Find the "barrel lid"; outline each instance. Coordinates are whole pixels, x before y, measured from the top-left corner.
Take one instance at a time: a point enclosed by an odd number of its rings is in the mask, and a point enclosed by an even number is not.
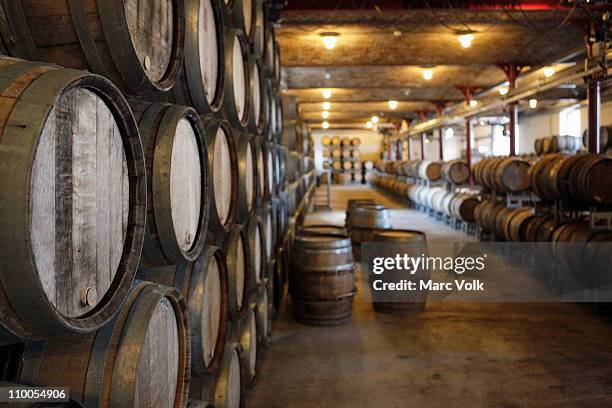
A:
[[[332,234],[304,235],[299,232],[295,237],[295,246],[299,246],[307,248],[320,249],[331,249],[351,246],[351,242],[349,238]]]
[[[374,241],[379,242],[422,242],[426,241],[426,235],[423,231],[413,230],[387,229],[389,230],[374,230]]]

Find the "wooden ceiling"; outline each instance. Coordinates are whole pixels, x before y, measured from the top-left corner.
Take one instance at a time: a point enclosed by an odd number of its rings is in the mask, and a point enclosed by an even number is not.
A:
[[[285,93],[295,96],[305,119],[315,128],[321,124],[322,91],[329,88],[332,92],[329,123],[334,127],[364,126],[367,119],[374,114],[387,118],[415,118],[417,110],[435,113],[435,102],[459,102],[464,99],[460,87],[485,89],[505,81],[506,77],[499,65],[512,63],[524,66],[542,66],[584,46],[582,25],[585,18],[583,9],[569,5],[558,6],[558,1],[493,2],[451,1],[325,1],[291,0],[281,14],[276,33],[281,49]],[[323,32],[339,33],[334,50],[326,50],[320,36]],[[463,48],[457,38],[459,33],[473,31],[474,38],[470,48]],[[432,67],[434,77],[428,81],[423,78],[422,67]],[[388,100],[400,101],[396,110],[389,109]],[[520,9],[510,7],[510,3],[523,3]]]

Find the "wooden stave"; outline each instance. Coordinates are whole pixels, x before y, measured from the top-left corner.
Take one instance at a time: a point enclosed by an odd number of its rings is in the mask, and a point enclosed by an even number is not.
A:
[[[208,159],[209,168],[208,173],[211,180],[209,190],[210,194],[209,215],[209,232],[227,232],[231,227],[236,218],[237,208],[237,199],[239,187],[238,182],[238,163],[236,143],[237,138],[232,128],[227,121],[208,116],[202,118],[204,129],[205,139],[207,143]],[[217,135],[218,129],[222,129],[225,133],[230,155],[230,165],[232,170],[230,175],[232,188],[230,202],[230,207],[226,223],[222,223],[216,207],[215,193],[214,188],[214,145]],[[228,178],[228,175],[223,176]]]
[[[37,338],[91,332],[110,320],[118,311],[119,306],[128,291],[137,268],[139,255],[144,238],[146,195],[144,160],[138,129],[126,101],[110,81],[93,74],[36,63],[21,61],[3,57],[13,63],[1,71],[4,76],[1,85],[8,86],[16,75],[22,75],[30,71],[38,74],[30,78],[31,83],[15,102],[15,106],[8,117],[2,138],[5,143],[13,139],[12,132],[25,133],[18,136],[17,149],[11,149],[11,154],[0,161],[0,165],[6,173],[29,175],[29,163],[33,163],[35,149],[27,148],[28,143],[36,144],[40,135],[36,133],[38,128],[42,129],[48,114],[61,94],[77,87],[94,90],[112,112],[115,118],[121,118],[116,123],[121,133],[128,162],[129,182],[132,201],[129,212],[129,227],[120,264],[121,276],[111,288],[115,290],[115,294],[106,305],[95,308],[82,318],[68,318],[62,315],[49,303],[40,283],[36,281],[39,274],[31,269],[35,262],[27,242],[23,243],[13,234],[3,239],[1,232],[2,247],[9,254],[3,266],[2,287],[5,293],[2,297],[9,300],[11,305],[2,309],[9,320],[2,322],[0,342],[9,343],[25,338]],[[28,230],[27,210],[20,203],[4,200],[0,206],[0,218],[10,217],[10,223],[4,222],[4,234],[23,222]],[[29,191],[29,178],[12,177],[2,184],[7,196],[21,196],[10,191]],[[36,109],[26,109],[21,113],[19,106],[26,103],[36,103]],[[16,120],[20,123],[30,123],[29,128],[10,123]],[[25,113],[37,112],[34,116],[21,118]],[[34,303],[31,294],[36,294]]]
[[[67,29],[45,30],[46,36],[55,32],[60,36],[70,32],[75,34],[69,41],[78,48],[83,58],[79,59],[75,53],[71,54],[72,60],[65,58],[61,64],[76,69],[86,69],[109,79],[126,93],[136,97],[158,98],[171,89],[178,79],[183,64],[185,41],[185,7],[183,1],[172,0],[173,16],[173,45],[169,60],[169,66],[160,81],[150,81],[133,47],[124,45],[133,43],[127,25],[123,2],[119,0],[96,2],[97,20],[102,28],[100,32],[94,32],[84,5],[79,2],[70,2],[60,9],[65,19],[58,18],[57,8],[48,9],[57,13],[46,17],[55,21],[65,21],[72,22]],[[9,34],[8,42],[16,45],[8,50],[13,56],[30,60],[44,60],[39,51],[42,47],[36,46],[28,18],[45,18],[45,16],[28,16],[27,10],[31,9],[26,5],[22,6],[15,3],[15,5],[3,6],[3,14],[7,13],[8,21],[16,21],[19,28],[15,30],[8,25],[1,31]],[[66,45],[67,39],[57,38],[55,47]],[[97,37],[104,38],[104,43],[97,41]],[[116,63],[115,61],[131,61],[127,63]],[[39,11],[44,9],[33,7]]]
[[[26,350],[19,375],[23,382],[48,387],[70,388],[71,398],[85,406],[111,407],[116,406],[132,406],[137,388],[137,375],[133,372],[138,369],[138,362],[134,362],[133,356],[140,358],[141,346],[144,342],[151,316],[162,299],[166,299],[172,307],[177,321],[180,342],[178,352],[179,360],[177,386],[175,394],[175,407],[186,407],[191,378],[190,371],[191,343],[187,340],[190,336],[189,320],[184,299],[177,289],[149,282],[136,280],[133,284],[120,313],[96,332],[80,338],[64,338],[50,339]]]
[[[224,100],[223,106],[224,116],[230,124],[238,129],[247,129],[249,121],[249,117],[251,100],[250,90],[252,89],[251,81],[252,77],[249,71],[249,58],[246,38],[242,30],[226,26],[224,34],[224,55],[225,59],[224,68],[224,73],[225,77],[224,84]],[[245,97],[243,112],[242,116],[240,116],[236,106],[235,89],[233,74],[234,61],[233,56],[233,50],[236,40],[240,43],[243,61]]]
[[[208,226],[210,185],[208,175],[208,154],[204,134],[204,127],[197,113],[191,108],[183,106],[159,103],[132,103],[132,108],[138,123],[145,155],[145,162],[147,166],[147,224],[142,254],[144,262],[152,266],[168,265],[186,261],[191,262],[196,260],[204,248]],[[176,241],[170,208],[170,174],[168,161],[172,155],[173,130],[183,118],[189,120],[197,137],[201,167],[201,191],[200,218],[198,232],[190,251],[183,251]]]
[[[220,115],[224,102],[225,74],[225,41],[223,28],[227,20],[226,11],[223,4],[223,0],[187,0],[185,4],[186,10],[186,24],[185,47],[184,66],[172,90],[172,99],[180,104],[193,107],[201,115],[211,114]],[[203,91],[205,87],[202,81],[202,75],[200,63],[200,49],[198,41],[199,34],[196,29],[199,25],[200,4],[204,1],[210,1],[216,21],[217,50],[218,58],[216,91],[211,103],[207,99]]]

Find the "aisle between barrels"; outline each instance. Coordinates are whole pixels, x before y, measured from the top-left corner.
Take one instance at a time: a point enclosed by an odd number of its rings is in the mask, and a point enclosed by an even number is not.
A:
[[[340,327],[310,327],[297,323],[291,315],[290,304],[284,306],[275,325],[273,339],[262,365],[257,386],[248,398],[247,406],[272,408],[329,407],[370,407],[527,406],[603,406],[611,403],[612,351],[608,344],[612,331],[610,319],[594,314],[587,305],[548,303],[428,303],[424,313],[413,317],[402,317],[373,313],[366,286],[359,282],[352,322]],[[332,210],[308,214],[306,223],[343,223],[346,203],[349,198],[372,198],[389,207],[394,227],[421,229],[431,238],[467,241],[473,239],[418,212],[404,209],[376,192],[364,187],[339,186],[332,189]]]

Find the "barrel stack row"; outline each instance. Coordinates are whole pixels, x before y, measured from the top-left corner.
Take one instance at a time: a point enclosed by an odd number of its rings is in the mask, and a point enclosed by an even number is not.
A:
[[[361,141],[359,138],[352,138],[335,136],[331,137],[325,135],[322,139],[324,161],[323,168],[327,169],[331,169],[333,182],[336,184],[348,184],[354,181],[361,181],[362,177],[362,171],[361,152],[359,148]]]
[[[537,138],[534,142],[534,149],[537,156],[543,155],[544,154],[555,153],[574,154],[582,149],[582,141],[580,138],[568,135],[554,135],[550,137]]]
[[[0,82],[1,94],[0,167],[7,176],[0,185],[1,297],[0,340],[4,380],[29,385],[69,387],[71,398],[85,406],[185,406],[189,403],[236,407],[244,403],[245,388],[255,382],[262,349],[269,342],[275,294],[275,276],[283,271],[291,192],[286,172],[290,146],[282,146],[283,114],[280,96],[280,52],[263,1],[170,0],[109,2],[96,0],[90,3],[22,1],[4,9],[0,37]]]
[[[386,173],[392,175],[414,178],[430,182],[436,182],[441,180],[454,185],[460,185],[464,184],[469,180],[470,174],[470,170],[465,161],[459,160],[446,161],[446,162],[426,160],[411,160],[406,161],[380,162],[376,165],[379,172]]]

